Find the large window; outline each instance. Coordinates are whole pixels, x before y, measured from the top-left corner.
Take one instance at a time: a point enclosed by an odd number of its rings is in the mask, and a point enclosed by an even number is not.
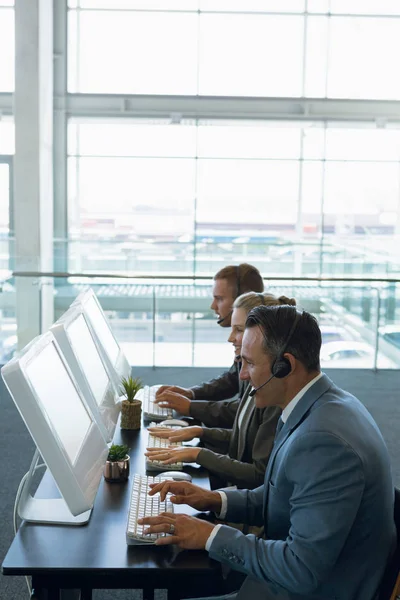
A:
[[[69,92],[183,95],[359,98],[400,99],[400,80],[397,75],[400,50],[399,24],[400,10],[397,0],[379,1],[292,0],[283,2],[275,0],[199,1],[69,0]]]
[[[207,274],[226,262],[248,260],[258,265],[264,273],[297,275],[385,273],[398,270],[399,250],[393,250],[400,226],[400,129],[364,125],[236,121],[187,121],[176,123],[154,120],[71,121],[69,125],[69,202],[70,266],[73,270],[132,270],[138,273]]]
[[[192,275],[209,277],[224,265],[248,262],[258,267],[270,285],[274,278],[335,277],[338,281],[308,289],[309,280],[292,292],[326,325],[324,342],[341,343],[340,348],[327,348],[325,360],[337,366],[352,359],[352,364],[388,366],[383,358],[398,364],[398,329],[399,292],[394,281],[378,289],[358,283],[346,286],[342,278],[399,278],[400,269],[400,81],[397,64],[400,53],[400,1],[394,0],[58,0],[53,3],[54,47],[54,195],[55,267],[61,271],[101,276],[128,272],[141,277],[135,284],[108,286],[99,294],[135,364],[227,364],[231,357],[224,330],[217,328],[209,307],[209,291]],[[14,89],[14,0],[0,0],[0,269],[7,271],[13,222],[12,183],[14,140],[11,93]],[[56,311],[63,310],[71,289],[57,280]],[[156,279],[168,275],[168,283],[142,281],[145,276]],[[21,14],[21,29],[29,25]],[[375,351],[375,338],[380,340],[380,351]]]
[[[15,148],[14,124],[12,119],[3,117],[0,121],[0,280],[5,277],[10,267],[10,258],[13,254],[13,243],[10,239],[10,216],[12,208],[13,168],[13,157]]]
[[[9,92],[14,90],[15,35],[14,34],[14,9],[10,7],[14,6],[14,0],[0,0],[0,92]],[[1,137],[0,139],[0,146],[1,144]]]

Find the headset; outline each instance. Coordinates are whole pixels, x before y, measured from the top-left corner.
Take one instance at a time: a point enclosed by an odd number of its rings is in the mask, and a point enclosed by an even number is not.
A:
[[[240,296],[241,294],[241,286],[240,269],[240,265],[239,265],[237,266],[236,267],[236,289],[237,287],[236,294],[236,298]]]
[[[236,294],[235,299],[241,295],[241,286],[240,269],[240,265],[239,265],[235,267],[236,281]],[[230,318],[233,312],[233,308],[226,316],[221,318],[217,320],[217,324],[222,324],[226,319]]]
[[[271,366],[271,371],[272,375],[268,380],[258,387],[254,389],[250,392],[249,396],[253,397],[257,391],[266,385],[274,378],[281,379],[287,376],[291,371],[291,366],[290,362],[284,355],[286,350],[298,324],[304,312],[301,312],[296,309],[296,314],[295,318],[285,342],[279,351],[277,356]]]

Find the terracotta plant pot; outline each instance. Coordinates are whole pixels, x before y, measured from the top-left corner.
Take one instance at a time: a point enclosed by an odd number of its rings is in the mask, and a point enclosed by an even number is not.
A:
[[[103,474],[106,481],[111,482],[122,482],[126,481],[129,477],[130,469],[130,458],[127,454],[124,460],[118,461],[111,461],[107,460],[105,464]]]
[[[139,400],[135,400],[132,402],[126,401],[128,400],[123,400],[121,404],[121,429],[125,429],[136,430],[140,429],[141,425],[141,412],[142,402]]]

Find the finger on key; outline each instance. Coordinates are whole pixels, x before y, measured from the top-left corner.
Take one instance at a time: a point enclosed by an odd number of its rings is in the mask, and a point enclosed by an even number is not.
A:
[[[157,484],[151,484],[152,489],[149,491],[149,495],[152,496],[159,492],[160,495],[160,501],[164,501],[168,493],[169,493],[171,481],[168,481]]]
[[[144,534],[161,533],[169,533],[170,531],[170,523],[163,523],[156,525],[152,525],[144,530]]]
[[[156,516],[150,517],[145,517],[138,519],[138,523],[140,524],[147,525],[158,525],[164,523],[168,523],[168,525],[175,522],[173,518],[171,518],[171,513],[163,513],[161,514]]]

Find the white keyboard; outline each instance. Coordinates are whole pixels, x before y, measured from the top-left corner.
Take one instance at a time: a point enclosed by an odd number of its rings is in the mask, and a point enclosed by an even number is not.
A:
[[[170,464],[164,464],[158,460],[152,460],[148,457],[146,457],[146,470],[155,470],[159,471],[174,470],[182,470],[183,466],[183,462],[179,462]],[[147,447],[155,448],[166,449],[171,446],[176,447],[182,446],[182,442],[171,442],[166,438],[160,438],[153,435],[149,432]]]
[[[158,385],[153,386],[144,386],[138,393],[136,397],[142,401],[143,418],[146,420],[162,421],[169,418],[172,418],[174,412],[170,409],[161,407],[154,402],[155,397],[157,390],[162,386]]]
[[[144,517],[157,516],[163,512],[173,512],[173,504],[168,500],[161,502],[159,494],[149,497],[150,483],[154,483],[161,482],[163,479],[159,477],[151,477],[135,474],[133,480],[131,492],[130,504],[126,534],[126,540],[128,545],[148,544],[154,544],[155,540],[168,534],[163,533],[159,534],[143,534],[144,530],[148,528],[148,525],[141,525],[137,523],[137,520]]]

